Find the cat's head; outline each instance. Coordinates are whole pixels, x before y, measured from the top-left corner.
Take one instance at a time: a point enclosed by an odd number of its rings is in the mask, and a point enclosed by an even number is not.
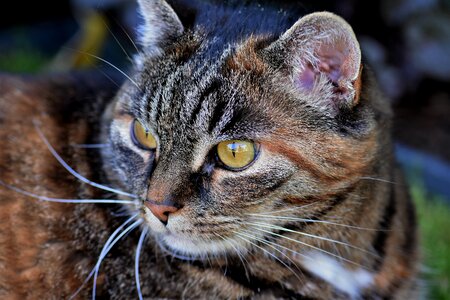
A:
[[[342,18],[327,12],[306,15],[280,36],[250,35],[235,43],[223,43],[206,28],[185,26],[172,8],[162,0],[139,0],[144,23],[142,31],[143,52],[139,54],[133,82],[127,82],[118,94],[110,127],[114,171],[124,187],[140,198],[142,216],[158,241],[173,252],[190,255],[217,254],[249,248],[254,240],[244,237],[265,235],[264,231],[254,229],[254,224],[264,219],[268,232],[293,220],[269,217],[273,213],[287,211],[291,217],[313,218],[329,207],[343,193],[347,192],[369,168],[377,147],[377,128],[373,106],[367,92],[362,89],[362,71],[359,45],[351,28]]]

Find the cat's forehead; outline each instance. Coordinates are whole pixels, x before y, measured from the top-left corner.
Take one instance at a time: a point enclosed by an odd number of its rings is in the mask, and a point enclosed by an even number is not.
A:
[[[264,131],[268,126],[264,113],[254,100],[256,96],[248,87],[252,76],[251,72],[239,72],[236,67],[236,59],[242,60],[242,45],[230,45],[214,55],[207,54],[213,46],[205,47],[198,46],[195,52],[189,47],[181,45],[170,54],[157,60],[149,60],[141,74],[141,92],[134,100],[133,106],[138,114],[140,119],[152,126],[160,133],[175,138],[183,138],[188,134],[195,136],[207,136],[220,139],[233,138],[253,138]]]

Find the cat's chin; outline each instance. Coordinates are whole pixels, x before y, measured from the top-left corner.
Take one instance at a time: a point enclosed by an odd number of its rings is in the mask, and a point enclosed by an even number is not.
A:
[[[204,259],[210,256],[220,257],[225,255],[230,252],[235,252],[237,248],[241,252],[246,252],[241,245],[237,245],[236,241],[226,240],[202,240],[185,237],[175,234],[168,233],[166,234],[158,234],[159,245],[163,250],[176,257],[182,259],[187,260]]]

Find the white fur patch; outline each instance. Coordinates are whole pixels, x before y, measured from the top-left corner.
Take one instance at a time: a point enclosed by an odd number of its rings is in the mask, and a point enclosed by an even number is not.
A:
[[[313,251],[314,252],[308,252],[307,256],[311,259],[303,259],[302,264],[307,270],[330,284],[337,289],[348,294],[353,299],[358,299],[361,295],[361,291],[373,284],[374,275],[366,270],[360,268],[355,270],[348,269],[335,259],[323,254]]]

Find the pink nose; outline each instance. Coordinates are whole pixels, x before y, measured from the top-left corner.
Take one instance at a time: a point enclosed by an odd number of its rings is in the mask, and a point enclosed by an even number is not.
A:
[[[144,202],[147,207],[148,207],[155,217],[157,217],[165,226],[167,223],[169,214],[175,212],[179,210],[176,206],[167,205],[159,204],[148,200]]]

